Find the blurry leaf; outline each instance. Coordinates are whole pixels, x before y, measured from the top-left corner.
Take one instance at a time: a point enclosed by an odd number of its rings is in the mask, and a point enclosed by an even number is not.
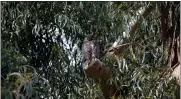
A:
[[[20,79],[22,77],[21,73],[17,72],[12,72],[14,73],[9,74],[9,76],[18,76]]]

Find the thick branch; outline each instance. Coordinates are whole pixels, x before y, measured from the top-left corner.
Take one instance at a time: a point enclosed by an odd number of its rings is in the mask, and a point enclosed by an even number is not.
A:
[[[98,59],[96,58],[97,59],[93,59],[90,63],[89,65],[83,64],[84,66],[84,72],[86,73],[87,77],[88,77],[92,78],[98,82],[100,80],[106,80],[111,76],[112,72],[110,69],[106,69],[102,62]]]
[[[132,25],[131,28],[130,32],[128,33],[133,36],[134,36],[134,32],[135,34],[137,30],[138,29],[143,18],[146,18],[154,9],[154,7],[150,5],[140,16],[140,18],[135,22],[136,23]],[[122,54],[124,50],[124,48],[125,46],[130,44],[131,43],[125,44],[118,44],[120,43],[116,41],[114,41],[118,43],[116,44],[118,45],[110,47],[106,53],[106,57],[108,57],[108,58],[113,56],[114,55],[118,56]]]
[[[112,96],[115,96],[115,98],[119,96],[120,92],[119,87],[114,84],[112,85],[107,84],[107,80],[112,76],[112,71],[111,69],[107,69],[102,63],[99,59],[93,59],[88,66],[83,66],[87,68],[84,68],[84,72],[86,73],[87,77],[89,77],[95,80],[96,82],[101,84],[103,94],[105,98],[106,99],[111,99]],[[85,63],[84,65],[86,65]]]
[[[131,25],[131,29],[129,34],[132,35],[134,34],[139,27],[140,25],[141,20],[142,22],[142,18],[141,17],[136,21],[135,25],[134,23],[132,27]],[[154,7],[150,5],[140,16],[142,16],[144,18],[145,18],[153,11]]]

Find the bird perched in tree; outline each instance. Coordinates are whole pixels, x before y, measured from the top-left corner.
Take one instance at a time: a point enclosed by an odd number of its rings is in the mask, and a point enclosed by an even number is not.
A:
[[[84,61],[89,61],[95,58],[98,58],[99,60],[100,56],[100,50],[99,45],[97,41],[93,39],[93,35],[90,34],[86,36],[83,42],[83,61],[86,62]]]
[[[89,34],[88,36],[87,34],[83,42],[83,47],[82,52],[83,50],[82,54],[83,52],[83,62],[84,66],[83,69],[86,69],[87,67],[93,59],[97,58],[98,60],[100,57],[100,52],[99,43],[94,39],[92,34]]]

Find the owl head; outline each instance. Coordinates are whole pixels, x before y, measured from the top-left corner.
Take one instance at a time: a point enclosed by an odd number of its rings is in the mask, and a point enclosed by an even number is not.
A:
[[[93,34],[88,34],[86,35],[84,40],[87,41],[92,41],[93,39]]]

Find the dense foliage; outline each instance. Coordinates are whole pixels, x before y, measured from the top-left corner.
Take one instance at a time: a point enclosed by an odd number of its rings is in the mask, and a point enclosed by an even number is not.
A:
[[[87,99],[102,98],[103,96],[98,84],[84,76],[82,69],[82,54],[81,49],[84,36],[87,34],[95,33],[98,39],[102,41],[102,48],[104,49],[116,40],[121,40],[125,43],[131,43],[124,49],[124,53],[117,60],[111,59],[101,59],[107,66],[115,70],[116,77],[110,79],[109,83],[117,83],[121,90],[120,96],[130,99],[131,98],[149,98],[147,99],[170,97],[175,99],[178,88],[175,83],[175,80],[170,77],[171,69],[164,66],[168,57],[167,52],[167,48],[162,48],[161,33],[161,21],[160,4],[163,2],[75,2],[1,2],[1,38],[2,44],[1,51],[1,83],[2,81],[1,97],[7,99],[18,97],[29,99],[41,98],[80,99],[89,98]],[[130,34],[132,22],[139,19],[139,27],[134,34]],[[153,8],[148,16],[143,17],[139,12],[150,7]],[[179,13],[180,6],[178,3],[175,13]]]

